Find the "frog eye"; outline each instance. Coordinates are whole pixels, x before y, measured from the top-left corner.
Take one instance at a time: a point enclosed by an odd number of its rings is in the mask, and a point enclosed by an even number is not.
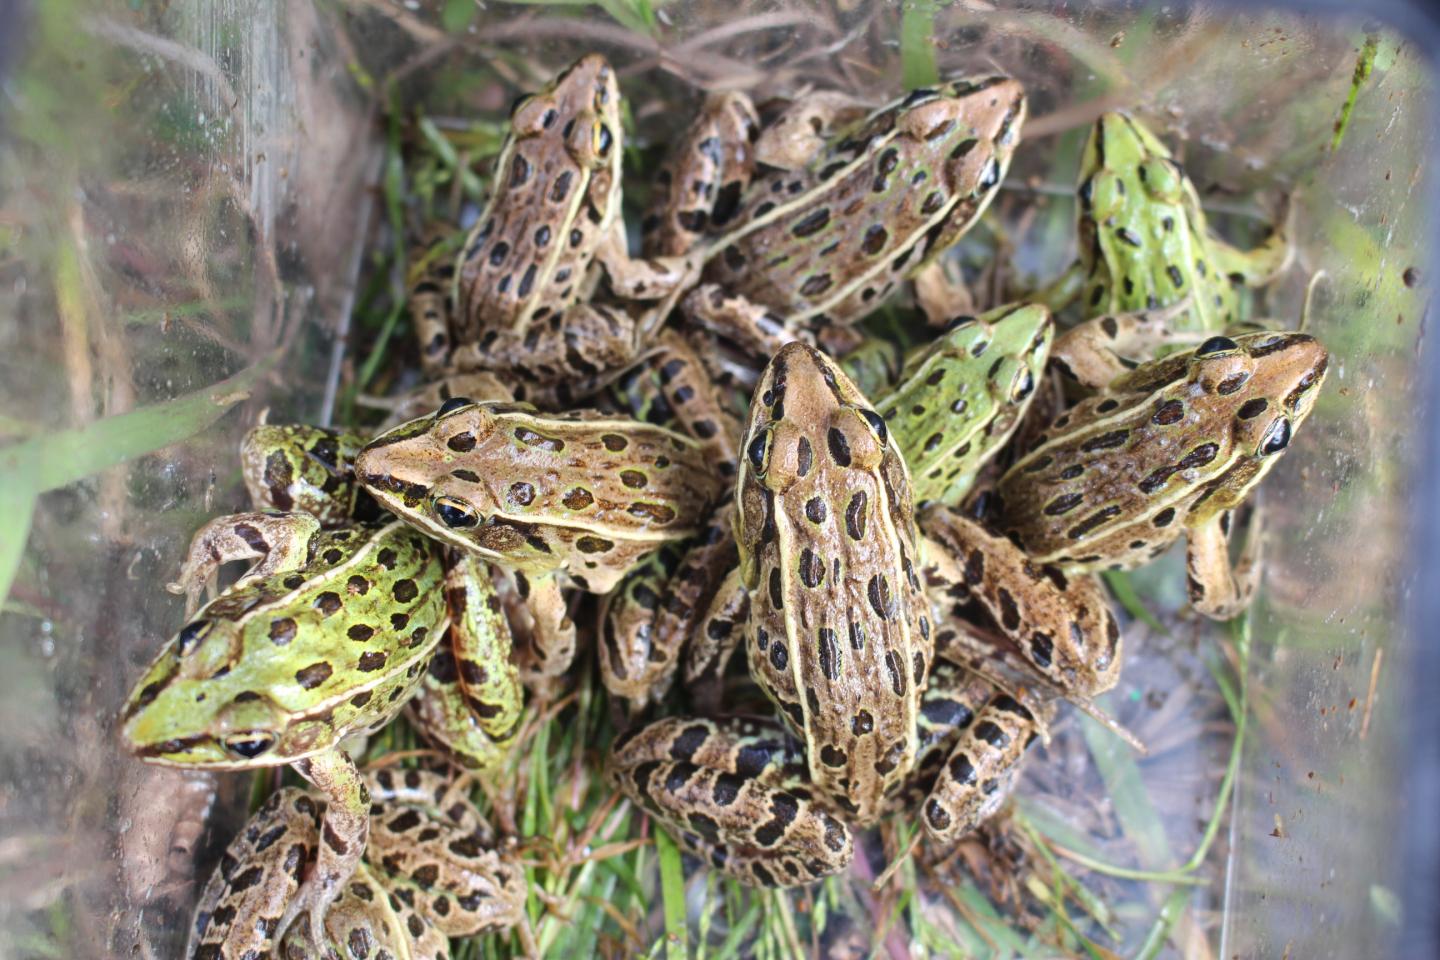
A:
[[[607,157],[613,142],[613,138],[606,124],[598,121],[594,127],[593,133],[594,141],[594,148],[598,156]]]
[[[1019,403],[1026,399],[1034,391],[1035,383],[1033,375],[1028,367],[1021,367],[1012,385],[1011,398],[1011,403]]]
[[[223,746],[229,752],[243,759],[253,759],[263,754],[272,748],[277,741],[277,737],[272,733],[261,731],[248,731],[229,734],[223,740]]]
[[[466,528],[476,526],[480,519],[478,512],[466,502],[458,498],[452,497],[437,497],[433,504],[434,511],[445,525],[453,529]]]
[[[961,315],[950,319],[947,323],[945,330],[947,333],[970,325],[977,322],[978,317],[971,315]]]
[[[863,407],[859,412],[870,426],[876,435],[882,449],[886,446],[888,439],[888,428],[884,421],[876,411]]]
[[[532,97],[528,94],[519,94],[512,102],[509,113],[509,117],[513,118]]]
[[[462,397],[453,397],[444,401],[435,414],[437,418],[442,417],[456,410],[474,403],[470,398]]]
[[[1268,456],[1281,452],[1288,446],[1291,436],[1291,430],[1290,421],[1285,418],[1277,418],[1267,429],[1260,443],[1259,452],[1261,456]]]
[[[187,655],[193,651],[208,634],[213,627],[213,623],[208,620],[198,620],[184,626],[177,636],[178,652],[181,656]]]
[[[767,428],[766,430],[758,431],[747,446],[747,455],[753,468],[758,475],[764,475],[767,460],[770,432]]]
[[[1194,356],[1198,358],[1208,357],[1232,351],[1238,350],[1238,344],[1232,339],[1222,336],[1217,336],[1204,341],[1196,350]]]

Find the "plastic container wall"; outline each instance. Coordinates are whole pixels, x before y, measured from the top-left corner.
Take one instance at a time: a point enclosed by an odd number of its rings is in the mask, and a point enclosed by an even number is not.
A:
[[[585,50],[599,49],[615,61],[642,135],[673,134],[685,119],[646,108],[647,89],[693,85],[791,91],[814,79],[880,98],[926,72],[997,66],[1028,83],[1032,121],[1006,188],[1051,197],[1071,190],[1074,168],[1055,165],[1101,108],[1133,108],[1187,142],[1186,165],[1219,210],[1234,196],[1292,194],[1298,262],[1267,302],[1282,324],[1298,323],[1309,277],[1316,275],[1308,326],[1332,351],[1331,376],[1303,437],[1266,484],[1267,573],[1252,623],[1249,724],[1224,847],[1230,860],[1212,929],[1189,931],[1221,956],[1373,957],[1398,929],[1396,812],[1405,754],[1405,682],[1414,639],[1403,631],[1407,538],[1427,267],[1425,158],[1432,149],[1430,72],[1416,49],[1397,35],[1378,33],[1374,62],[1337,147],[1331,144],[1368,26],[1355,21],[1215,9],[1099,11],[1073,4],[889,8],[873,4],[667,3],[656,20],[621,24],[601,12],[499,4],[455,14],[453,4],[220,0],[155,7],[53,0],[28,6],[0,108],[0,364],[0,644],[10,661],[0,673],[0,954],[175,956],[198,888],[244,815],[244,776],[183,775],[139,764],[118,749],[114,715],[129,685],[181,618],[181,601],[164,591],[196,526],[244,503],[235,456],[239,436],[263,411],[324,421],[346,362],[344,333],[365,249],[379,230],[380,106],[387,94],[503,116],[506,101],[452,83],[467,66],[488,61],[519,90]],[[1073,256],[1073,239],[1060,233],[1019,251],[1024,274],[1047,277]]]

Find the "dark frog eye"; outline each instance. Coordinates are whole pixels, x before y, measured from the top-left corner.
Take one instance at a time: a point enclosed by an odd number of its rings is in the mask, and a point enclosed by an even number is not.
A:
[[[233,733],[226,736],[223,741],[224,748],[230,753],[243,759],[253,759],[263,754],[272,748],[277,740],[275,735],[267,732],[259,731],[249,731]]]
[[[1195,357],[1207,357],[1233,351],[1238,349],[1238,344],[1232,339],[1222,336],[1216,336],[1205,341],[1195,351]]]
[[[888,439],[888,427],[878,413],[871,409],[863,408],[859,412],[863,418],[867,421],[876,435],[882,448],[886,446]]]
[[[453,529],[466,528],[476,526],[479,522],[479,516],[476,510],[464,501],[454,497],[439,497],[434,501],[433,508],[435,513],[445,525]]]
[[[597,122],[595,132],[595,149],[597,154],[602,157],[608,156],[613,140],[612,135],[606,124]]]
[[[1278,418],[1268,427],[1259,446],[1259,453],[1263,456],[1268,456],[1281,452],[1288,446],[1291,436],[1291,428],[1290,421],[1285,418]]]
[[[1034,390],[1035,382],[1031,370],[1027,367],[1021,367],[1012,385],[1011,398],[1011,403],[1020,403],[1030,396]]]
[[[442,417],[463,407],[468,406],[475,402],[469,398],[463,397],[453,397],[444,401],[435,414],[436,417]]]
[[[197,620],[185,626],[177,635],[178,651],[181,656],[185,656],[195,649],[210,631],[213,625],[211,621],[205,620]]]
[[[961,315],[952,318],[948,321],[945,330],[947,333],[970,325],[977,322],[977,317],[973,315]]]
[[[769,440],[769,429],[762,429],[754,435],[747,447],[747,455],[754,470],[759,474],[763,475],[765,467]]]

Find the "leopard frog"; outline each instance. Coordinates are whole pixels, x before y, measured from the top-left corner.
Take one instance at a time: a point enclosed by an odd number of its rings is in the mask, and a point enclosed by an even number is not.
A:
[[[1160,139],[1142,123],[1125,113],[1111,112],[1098,118],[1084,146],[1079,176],[1077,226],[1079,240],[1082,312],[1089,319],[1056,342],[1056,354],[1083,383],[1102,385],[1125,370],[1118,358],[1145,360],[1175,343],[1195,343],[1241,320],[1238,289],[1265,285],[1287,267],[1293,252],[1286,229],[1277,227],[1259,247],[1241,252],[1211,233],[1194,185]],[[1125,319],[1133,313],[1172,308],[1161,323]]]
[[[590,53],[562,72],[542,91],[518,100],[511,113],[509,133],[496,164],[491,195],[452,266],[438,266],[435,277],[416,285],[411,307],[423,356],[432,375],[445,368],[492,370],[539,384],[572,386],[571,395],[587,392],[572,385],[592,381],[602,385],[605,377],[631,363],[644,340],[698,275],[698,263],[685,258],[642,260],[628,256],[621,209],[622,101],[614,71],[601,55]],[[616,297],[614,303],[593,299],[603,276]],[[650,304],[632,316],[631,304]]]
[[[244,513],[211,521],[196,534],[180,582],[194,597],[224,561],[259,558],[246,574],[195,613],[162,649],[125,701],[121,733],[130,750],[146,762],[187,768],[245,770],[290,764],[328,798],[323,824],[324,841],[278,926],[282,932],[300,912],[309,912],[313,931],[356,867],[366,845],[369,800],[356,768],[339,745],[347,737],[380,729],[396,715],[420,684],[428,660],[445,631],[447,616],[441,585],[442,568],[430,543],[400,521],[324,531],[313,515],[298,513]]]
[[[497,601],[491,571],[477,558],[461,554],[447,555],[437,548],[445,568],[444,591],[450,626],[430,660],[418,694],[407,706],[412,723],[428,738],[439,743],[469,766],[488,769],[500,764],[516,734],[523,704],[523,693],[511,655],[513,643],[510,626]],[[250,429],[241,445],[242,473],[254,507],[259,510],[304,510],[331,528],[348,525],[361,514],[378,515],[382,512],[356,481],[353,461],[366,440],[357,434],[307,426],[266,424]]]
[[[1018,140],[1027,109],[1023,89],[1016,80],[998,76],[917,90],[810,144],[810,156],[792,148],[785,164],[761,168],[746,188],[726,231],[705,244],[703,283],[684,298],[684,309],[692,319],[765,358],[785,341],[851,325],[880,305],[897,285],[937,259],[972,226],[996,194]]]
[[[323,934],[330,951],[320,952],[312,946],[304,917],[276,942],[278,920],[296,892],[303,870],[315,859],[325,803],[291,786],[272,793],[233,841],[202,894],[193,925],[190,957],[254,956],[278,946],[275,955],[300,960],[323,956],[450,957],[449,939],[506,929],[522,922],[526,886],[521,868],[511,852],[495,849],[494,839],[464,795],[436,774],[423,771],[385,769],[364,778],[370,794],[370,845],[366,855],[325,916]]]
[[[355,461],[361,484],[387,509],[437,540],[533,577],[562,573],[583,590],[606,594],[633,567],[663,544],[695,535],[721,484],[696,441],[665,428],[591,410],[546,415],[525,404],[469,401],[455,397],[427,416],[392,429],[369,442]]]
[[[1072,634],[1068,584],[1014,565],[961,556],[942,563],[923,559],[920,550],[946,551],[947,540],[923,540],[917,529],[907,468],[882,419],[832,360],[809,346],[791,342],[772,359],[756,388],[738,477],[735,527],[740,557],[732,592],[723,586],[711,608],[733,611],[732,631],[743,632],[751,675],[777,706],[781,723],[764,718],[668,719],[631,731],[612,746],[611,769],[621,789],[709,862],[747,882],[767,885],[805,883],[843,868],[854,851],[848,823],[865,827],[912,796],[924,760],[923,823],[936,841],[950,842],[996,809],[1013,782],[1015,767],[1041,722],[1033,710],[971,671],[950,670],[930,685],[938,632],[928,581],[934,576],[938,589],[1005,597],[1038,619],[1006,625],[1017,635],[1043,629],[1056,638]],[[1106,622],[1097,609],[1077,631],[1099,630],[1080,654],[1104,657]],[[963,716],[939,735],[924,732],[936,716]],[[947,511],[942,517],[962,528],[968,521]]]
[[[1232,516],[1289,446],[1296,431],[1313,407],[1326,373],[1328,353],[1314,337],[1299,333],[1255,333],[1229,338],[1217,335],[1193,350],[1148,362],[1113,382],[1109,388],[1059,416],[1001,478],[998,486],[1006,531],[1035,560],[1070,572],[1132,568],[1157,555],[1186,533],[1190,599],[1197,612],[1224,620],[1246,606],[1259,570],[1251,555],[1232,568],[1227,545]]]
[[[946,333],[908,356],[898,384],[875,405],[907,461],[917,502],[937,501],[954,505],[968,492],[981,465],[1003,447],[1029,407],[1048,358],[1053,331],[1049,311],[1040,305],[1016,304],[995,309],[979,317],[955,317]]]

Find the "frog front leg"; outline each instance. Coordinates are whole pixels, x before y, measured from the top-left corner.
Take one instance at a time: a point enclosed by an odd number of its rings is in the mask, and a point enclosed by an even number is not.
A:
[[[797,98],[759,131],[754,147],[755,160],[768,166],[784,170],[797,170],[810,164],[826,147],[841,127],[863,118],[870,108],[848,94],[837,91],[817,91]]]
[[[843,870],[854,856],[854,846],[850,828],[814,803],[804,772],[807,766],[798,744],[773,720],[755,717],[711,719],[669,717],[625,733],[612,744],[609,763],[611,777],[624,794],[663,824],[681,843],[703,857],[717,869],[747,884],[769,887],[805,884]]]
[[[1258,586],[1261,571],[1262,515],[1257,505],[1245,525],[1245,537],[1239,558],[1232,564],[1230,557],[1231,529],[1234,511],[1223,511],[1201,524],[1189,528],[1186,559],[1189,600],[1196,612],[1215,620],[1230,620],[1247,609]]]
[[[531,687],[543,686],[568,671],[574,660],[576,645],[576,626],[569,613],[569,604],[559,580],[555,575],[531,576],[502,568],[498,570],[505,591],[502,600],[519,601],[507,603],[507,614],[512,628],[526,638],[529,661],[521,666],[521,680]]]
[[[312,942],[317,950],[327,911],[355,871],[365,851],[369,832],[370,796],[363,778],[352,760],[340,748],[330,748],[293,763],[296,771],[326,796],[327,802],[320,824],[320,836],[313,865],[288,906],[278,928],[282,934],[301,913],[307,913]]]
[[[920,269],[913,278],[916,301],[926,318],[927,323],[933,327],[942,327],[956,318],[977,313],[974,297],[966,284],[961,280],[955,279],[947,272],[944,260],[934,260]]]
[[[320,530],[320,521],[310,514],[297,512],[280,514],[258,513],[240,513],[217,518],[209,522],[195,534],[177,581],[167,586],[169,592],[185,594],[187,618],[198,608],[201,593],[214,586],[216,574],[223,564],[236,560],[255,559],[256,563],[236,582],[237,586],[277,573],[301,568],[306,563],[310,541]]]
[[[424,733],[464,759],[469,766],[487,770],[502,762],[518,731],[525,695],[511,656],[513,635],[495,591],[488,564],[473,555],[452,553],[447,562],[445,593],[451,628],[431,659],[418,696],[407,705],[413,719]]]

